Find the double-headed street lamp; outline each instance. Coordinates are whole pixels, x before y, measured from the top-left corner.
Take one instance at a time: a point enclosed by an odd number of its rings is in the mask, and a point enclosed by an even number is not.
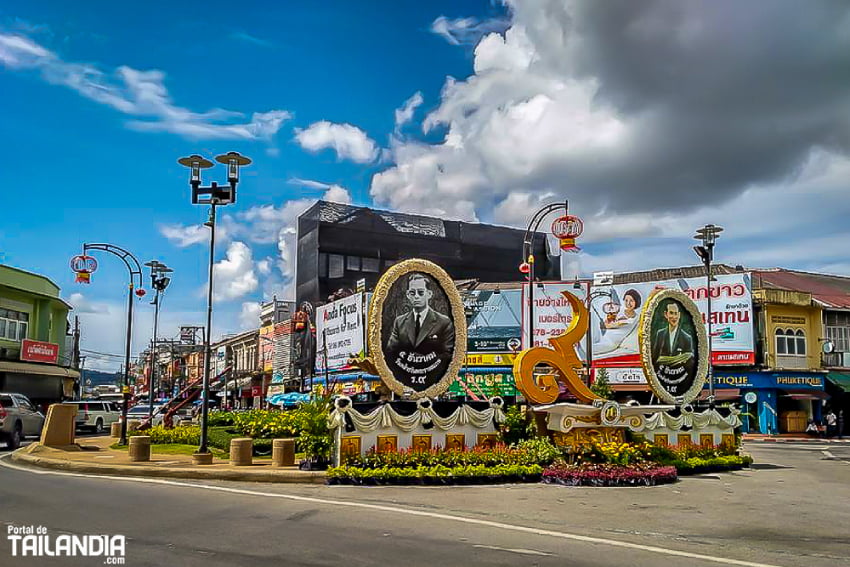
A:
[[[158,358],[157,348],[158,318],[161,299],[160,298],[172,279],[167,274],[174,272],[164,264],[154,260],[146,263],[145,266],[150,268],[151,284],[155,292],[154,300],[151,302],[155,307],[151,361],[152,359],[150,381],[148,385],[149,407],[149,425],[153,425],[154,384],[158,384],[157,378]]]
[[[228,172],[228,184],[219,186],[215,181],[208,187],[201,186],[201,170],[211,168],[214,163],[199,155],[194,155],[179,159],[178,163],[190,168],[190,185],[192,189],[192,204],[210,204],[209,220],[204,224],[210,228],[210,243],[206,330],[204,350],[204,366],[200,445],[198,453],[209,453],[207,439],[211,348],[210,350],[213,291],[213,282],[215,235],[216,207],[236,203],[236,190],[239,179],[239,168],[251,164],[250,159],[236,152],[229,153],[216,156],[215,160],[227,166]]]
[[[706,270],[707,312],[706,316],[707,320],[708,355],[709,360],[707,377],[709,385],[709,406],[713,408],[714,402],[714,387],[712,365],[713,367],[712,354],[712,304],[711,283],[714,279],[711,272],[711,264],[713,260],[713,252],[716,240],[724,228],[712,224],[708,224],[697,230],[694,238],[702,241],[702,245],[693,246],[694,250],[703,262]]]

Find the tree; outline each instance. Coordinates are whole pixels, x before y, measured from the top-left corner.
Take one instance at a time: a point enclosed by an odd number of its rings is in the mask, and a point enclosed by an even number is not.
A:
[[[604,368],[599,368],[596,373],[594,381],[590,388],[593,393],[604,399],[613,399],[613,391],[610,386],[608,379],[608,371]]]

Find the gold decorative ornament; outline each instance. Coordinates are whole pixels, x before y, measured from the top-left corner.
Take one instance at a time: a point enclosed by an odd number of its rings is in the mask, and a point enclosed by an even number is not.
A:
[[[361,453],[361,436],[343,436],[340,445],[340,457],[343,464],[352,456],[359,456]]]
[[[377,438],[377,450],[379,453],[390,452],[396,452],[398,448],[398,437],[395,435],[378,435]]]
[[[423,434],[414,434],[412,437],[411,449],[415,451],[430,451],[432,444],[432,439],[431,435]]]
[[[465,361],[467,338],[466,318],[462,299],[449,275],[438,264],[422,259],[408,259],[392,266],[382,275],[375,288],[370,305],[368,320],[368,332],[367,341],[371,357],[357,361],[357,366],[361,368],[373,368],[389,388],[398,395],[414,399],[425,398],[435,398],[444,393],[456,378]],[[454,350],[447,369],[441,379],[422,391],[414,390],[397,380],[386,361],[382,340],[383,312],[391,289],[398,280],[415,272],[424,273],[434,278],[448,298],[454,330]]]
[[[580,342],[588,330],[589,314],[583,302],[571,293],[564,291],[560,293],[570,302],[573,316],[570,325],[562,335],[547,339],[552,348],[540,347],[532,347],[521,352],[516,358],[513,365],[516,387],[522,392],[526,399],[535,404],[549,404],[555,402],[559,394],[558,381],[562,382],[571,393],[577,397],[580,402],[589,403],[600,398],[585,385],[577,373],[582,364],[575,351],[575,345]],[[536,377],[534,373],[535,367],[540,364],[548,364],[557,370],[558,374]]]
[[[465,441],[465,434],[446,434],[446,438],[445,447],[448,450],[457,450],[461,451],[465,449],[466,446]]]
[[[663,401],[670,404],[685,405],[693,401],[703,389],[708,371],[709,360],[708,353],[708,339],[701,313],[691,298],[680,290],[664,289],[655,292],[648,298],[641,312],[638,328],[638,341],[642,367],[649,384],[654,393]],[[679,316],[676,334],[669,332],[665,337],[673,336],[676,348],[669,346],[670,353],[661,355],[657,344],[658,336],[653,336],[653,321],[657,319],[656,312],[671,303],[677,304]],[[692,348],[696,352],[688,351],[680,346],[679,337],[683,334],[689,336],[682,326],[682,315],[689,319],[694,332]],[[663,377],[656,368],[656,364],[661,371],[667,369],[671,373],[681,369],[682,377]],[[694,367],[692,381],[683,391],[679,391],[689,377],[688,365],[692,359]],[[653,360],[654,349],[659,356]],[[665,329],[655,329],[656,335]]]
[[[599,427],[597,428],[576,428],[566,432],[552,432],[552,437],[554,442],[557,446],[575,450],[582,446],[602,443],[607,442],[619,442],[621,443],[625,441],[625,433],[623,428],[609,427]]]
[[[714,434],[700,434],[700,445],[704,447],[707,446],[712,446],[714,443]]]
[[[498,436],[494,433],[479,433],[477,436],[477,446],[479,446],[486,449],[490,449],[494,448],[498,441]]]

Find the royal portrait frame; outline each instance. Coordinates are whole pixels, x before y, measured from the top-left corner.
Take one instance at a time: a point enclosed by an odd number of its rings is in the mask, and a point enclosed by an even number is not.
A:
[[[641,312],[638,327],[638,340],[641,363],[644,373],[653,392],[663,401],[670,404],[681,405],[688,404],[694,400],[704,388],[708,372],[709,358],[707,333],[699,309],[690,297],[680,290],[670,289],[663,289],[655,292],[647,299]],[[693,382],[689,388],[679,396],[674,396],[665,388],[657,374],[652,359],[652,322],[655,314],[662,302],[667,299],[672,299],[681,305],[692,319],[695,333],[695,348],[697,352],[697,365]]]
[[[391,266],[380,278],[375,288],[370,304],[368,320],[367,340],[370,356],[381,379],[395,394],[412,399],[427,398],[435,398],[445,392],[456,378],[465,361],[467,337],[466,318],[462,299],[452,279],[439,265],[424,259],[408,259]],[[454,328],[454,351],[448,367],[441,379],[422,391],[416,391],[397,380],[387,364],[382,341],[383,313],[390,291],[398,280],[414,272],[424,273],[434,278],[448,299]]]

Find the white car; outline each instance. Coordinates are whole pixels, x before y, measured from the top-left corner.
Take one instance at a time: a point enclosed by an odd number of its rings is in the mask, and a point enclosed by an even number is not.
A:
[[[132,421],[147,421],[148,417],[150,414],[150,406],[146,404],[139,404],[127,410],[127,419],[128,423]],[[161,425],[164,417],[164,404],[154,404],[153,409],[153,415],[152,426]]]
[[[91,429],[97,433],[101,433],[113,423],[119,421],[121,413],[119,405],[115,402],[98,400],[79,400],[65,403],[77,406],[76,425],[76,429]]]

